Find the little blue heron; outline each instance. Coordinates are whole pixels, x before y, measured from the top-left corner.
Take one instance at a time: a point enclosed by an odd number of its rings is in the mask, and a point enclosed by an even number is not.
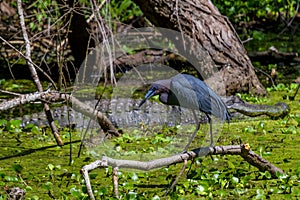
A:
[[[219,118],[224,121],[230,122],[230,114],[225,104],[217,94],[207,85],[199,79],[191,75],[185,74],[179,74],[171,78],[163,80],[159,80],[153,83],[145,96],[145,98],[140,102],[139,107],[143,105],[146,101],[148,99],[155,95],[159,95],[159,101],[167,105],[173,105],[180,106],[186,108],[192,109],[196,122],[197,120],[194,110],[198,110],[205,113],[207,117],[210,124],[210,146],[213,146],[212,125],[211,119],[209,115],[213,115]],[[196,130],[190,139],[184,150],[186,151],[196,134],[200,127],[200,123],[197,123],[197,127]]]

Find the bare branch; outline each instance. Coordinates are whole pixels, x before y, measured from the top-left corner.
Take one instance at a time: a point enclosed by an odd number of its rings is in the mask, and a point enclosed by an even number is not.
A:
[[[0,107],[0,111],[2,111],[10,109],[19,105],[21,105],[29,103],[41,98],[43,96],[50,91],[45,91],[47,92],[36,93],[32,93],[23,95],[19,95],[18,97],[8,100],[1,102]]]
[[[31,59],[31,56],[30,43],[26,29],[24,18],[24,16],[22,6],[22,2],[21,0],[17,0],[17,4],[20,21],[21,28],[22,30],[23,36],[25,43],[26,50],[25,55],[28,66],[31,73],[31,75],[36,85],[39,92],[43,92],[43,89],[40,81],[35,68]],[[44,103],[44,109],[49,123],[53,134],[55,138],[58,145],[61,146],[63,145],[63,142],[59,135],[58,130],[55,124],[53,119],[52,114],[50,111],[50,108],[48,104],[46,103]]]
[[[226,146],[222,146],[208,147],[198,148],[188,152],[171,156],[166,158],[162,158],[146,162],[131,160],[119,160],[104,156],[103,155],[102,160],[98,160],[82,167],[81,172],[85,180],[87,189],[90,199],[95,199],[91,188],[91,184],[89,178],[88,172],[93,170],[97,168],[106,168],[110,166],[114,168],[125,168],[141,170],[147,171],[158,168],[164,167],[178,163],[185,162],[186,160],[190,160],[194,158],[209,155],[240,155],[246,161],[250,164],[256,167],[261,171],[269,171],[273,178],[277,178],[276,173],[285,174],[283,170],[275,166],[263,158],[258,155],[254,152],[250,150],[249,144],[244,144],[242,145]]]
[[[115,195],[118,199],[119,198],[118,191],[119,191],[118,188],[118,167],[114,167],[113,169],[112,178],[113,184]]]

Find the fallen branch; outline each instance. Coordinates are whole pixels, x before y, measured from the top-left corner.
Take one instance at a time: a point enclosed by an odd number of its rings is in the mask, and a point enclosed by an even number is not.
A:
[[[16,97],[12,99],[8,100],[4,100],[0,105],[0,111],[4,111],[20,105],[23,105],[37,100],[38,99],[42,98],[45,94],[49,93],[49,91],[45,91],[45,92],[38,93],[40,92],[26,94],[22,95],[18,94],[18,97]],[[7,92],[5,91],[0,91],[3,92]]]
[[[295,52],[282,52],[278,51],[275,47],[271,46],[267,51],[257,52],[248,52],[248,55],[252,62],[254,61],[258,61],[265,64],[274,63],[284,62],[289,63],[297,61],[298,57],[298,54]]]
[[[51,102],[56,102],[60,100],[62,100],[67,101],[69,105],[72,105],[72,108],[76,111],[81,113],[91,118],[92,119],[97,119],[98,123],[104,132],[109,134],[110,135],[120,136],[120,134],[116,129],[114,126],[106,116],[101,112],[93,108],[82,102],[75,97],[70,94],[63,93],[57,92],[51,92],[47,93],[43,96],[40,98],[44,101]]]
[[[114,159],[109,157],[103,156],[101,160],[97,160],[89,164],[82,167],[81,172],[85,180],[86,185],[88,194],[90,199],[94,200],[95,198],[93,194],[89,177],[89,172],[97,168],[106,168],[110,166],[116,170],[119,168],[137,169],[138,170],[148,171],[154,169],[164,167],[178,163],[184,162],[186,160],[190,160],[194,158],[209,155],[240,155],[246,161],[250,164],[258,168],[261,172],[268,171],[275,179],[277,173],[284,174],[285,172],[281,169],[275,166],[266,160],[250,150],[249,144],[244,144],[242,145],[226,146],[222,146],[208,147],[198,148],[188,152],[171,156],[166,158],[162,158],[146,162],[131,160],[122,160]],[[116,178],[114,178],[114,183],[115,195],[118,196],[118,190],[116,182]]]
[[[172,53],[168,53],[167,51],[159,50],[148,49],[141,51],[134,54],[124,54],[119,57],[114,61],[114,65],[117,66],[125,65],[128,66],[138,66],[142,64],[155,63],[159,63],[172,62],[170,61],[176,62],[174,61],[184,62],[185,60],[179,56],[176,55]]]
[[[51,93],[45,97],[47,98],[61,99],[68,100],[71,105],[72,103],[72,108],[76,111],[81,113],[91,118],[92,119],[97,119],[98,122],[100,126],[104,132],[109,134],[110,135],[120,136],[121,134],[117,131],[115,127],[107,117],[101,112],[87,105],[80,101],[75,97],[69,94],[55,93]]]

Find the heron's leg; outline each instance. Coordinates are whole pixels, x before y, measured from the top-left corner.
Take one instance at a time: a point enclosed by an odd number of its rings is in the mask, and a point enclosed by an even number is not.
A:
[[[187,165],[187,161],[185,158],[184,163],[181,170],[180,170],[179,174],[168,189],[165,193],[164,195],[167,195],[174,187],[178,181],[180,177],[181,177],[185,170]]]
[[[210,125],[210,146],[213,147],[214,145],[213,139],[212,128],[212,121],[209,115],[207,113],[206,115],[208,119],[208,121]]]
[[[193,115],[196,123],[197,123],[197,125],[196,129],[191,137],[190,137],[188,142],[183,151],[183,152],[187,152],[188,149],[191,143],[194,139],[197,133],[200,128],[200,121],[198,120],[194,110],[192,110]]]

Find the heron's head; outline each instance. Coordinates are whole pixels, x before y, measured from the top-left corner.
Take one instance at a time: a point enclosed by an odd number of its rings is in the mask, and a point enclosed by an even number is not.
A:
[[[153,83],[150,87],[143,100],[140,102],[139,107],[143,105],[148,99],[156,95],[159,95],[163,93],[168,93],[169,91],[170,84],[165,81],[167,80],[159,80],[161,81],[157,81]]]

